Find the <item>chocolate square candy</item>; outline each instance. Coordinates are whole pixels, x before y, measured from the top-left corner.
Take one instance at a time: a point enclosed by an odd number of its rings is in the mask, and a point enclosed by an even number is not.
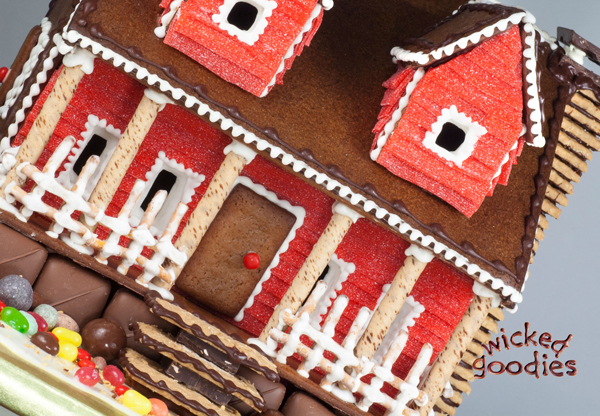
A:
[[[284,406],[282,407],[281,412],[284,416],[334,416],[334,414],[316,399],[304,393],[298,392],[294,392],[287,400]]]
[[[44,246],[32,240],[4,225],[0,223],[0,278],[13,274],[22,276],[26,279],[33,285],[46,261],[48,254]]]
[[[127,341],[127,347],[132,349],[146,356],[155,361],[159,361],[161,356],[158,352],[135,341],[133,332],[130,328],[130,325],[136,322],[141,322],[156,326],[163,331],[169,333],[174,333],[177,329],[175,326],[151,313],[149,309],[141,298],[125,289],[122,288],[117,291],[108,305],[102,316],[103,318],[112,320],[120,324],[126,333]]]
[[[52,253],[48,259],[34,286],[34,290],[42,296],[49,304],[73,318],[81,328],[94,319],[100,318],[107,302],[111,288],[110,282],[99,274],[78,265],[69,259]]]
[[[269,410],[278,410],[283,400],[286,390],[285,386],[283,384],[270,381],[262,375],[242,366],[241,366],[236,375],[251,382],[262,396]],[[229,405],[239,411],[242,416],[248,416],[254,413],[256,411],[238,398],[234,396],[229,403]]]

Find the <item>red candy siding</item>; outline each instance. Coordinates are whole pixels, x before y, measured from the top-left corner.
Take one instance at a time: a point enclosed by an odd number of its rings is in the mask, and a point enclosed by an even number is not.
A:
[[[219,13],[219,8],[224,2],[217,0],[189,0],[182,4],[179,11],[169,27],[165,43],[181,51],[222,78],[258,96],[262,94],[277,72],[287,51],[300,33],[317,3],[315,0],[281,0],[268,19],[268,24],[263,33],[253,45],[246,44],[224,31],[212,20],[212,16]],[[302,41],[294,48],[293,55],[285,61],[284,71],[277,76],[276,83],[281,83],[284,72],[291,67],[294,58],[300,54],[304,46],[308,46],[320,24],[322,16],[322,12],[315,20],[312,28],[303,37]],[[169,1],[163,0],[164,7],[168,5]]]
[[[518,151],[513,151],[499,178],[492,180],[499,168],[504,157],[519,138],[522,128],[523,101],[522,92],[522,51],[519,27],[515,27],[485,42],[468,53],[460,55],[448,62],[428,71],[414,90],[404,114],[382,151],[377,161],[396,175],[416,184],[445,200],[469,217],[477,210],[486,195],[491,194],[496,183],[506,184],[510,168],[515,161]],[[488,133],[479,139],[472,155],[459,167],[421,145],[426,133],[444,109],[453,106],[487,129]],[[385,85],[388,89],[383,99],[379,121],[373,130],[379,134],[391,116],[392,110],[397,108],[398,92],[403,93],[411,70],[398,71]]]

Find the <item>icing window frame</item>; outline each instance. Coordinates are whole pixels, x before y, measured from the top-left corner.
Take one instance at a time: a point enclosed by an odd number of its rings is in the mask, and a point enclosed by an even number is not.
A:
[[[83,198],[87,201],[97,184],[110,159],[117,147],[122,135],[121,131],[108,123],[106,119],[100,120],[96,115],[89,115],[88,120],[85,125],[86,130],[80,133],[81,138],[76,143],[68,157],[63,170],[57,177],[57,181],[69,190],[73,187],[79,175],[75,173],[74,168],[80,157],[94,136],[99,136],[107,142],[105,147],[99,156],[100,162],[94,173],[90,179],[83,194]]]
[[[268,25],[267,19],[271,16],[273,11],[277,6],[277,2],[273,0],[224,0],[223,4],[219,7],[219,13],[212,15],[213,22],[217,23],[220,29],[227,32],[231,36],[235,36],[240,41],[252,46],[256,43]],[[242,30],[233,24],[229,23],[228,18],[232,10],[239,3],[247,3],[257,9],[257,14],[254,22],[248,30]]]
[[[129,220],[130,225],[134,228],[138,226],[144,214],[144,210],[141,207],[159,174],[163,171],[167,171],[175,176],[176,180],[168,194],[164,203],[150,228],[150,232],[156,237],[160,237],[166,228],[179,203],[182,202],[186,205],[190,203],[197,187],[200,186],[205,179],[205,175],[195,172],[190,169],[186,169],[183,164],[179,163],[174,159],[167,158],[165,153],[161,151],[151,169],[146,173],[146,184],[131,213]]]
[[[425,135],[422,145],[439,156],[461,167],[463,162],[471,156],[479,139],[487,133],[487,129],[476,122],[472,121],[472,119],[465,114],[458,111],[456,106],[452,105],[451,107],[443,109],[436,122],[432,124],[430,129]],[[465,136],[463,141],[456,150],[450,151],[439,145],[436,142],[446,123],[453,124],[464,132]]]

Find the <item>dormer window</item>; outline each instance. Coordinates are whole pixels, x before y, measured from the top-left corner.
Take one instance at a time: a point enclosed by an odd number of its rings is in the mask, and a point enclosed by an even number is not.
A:
[[[267,18],[271,16],[273,10],[277,7],[277,3],[272,0],[225,0],[223,4],[219,7],[219,13],[212,16],[212,20],[217,23],[220,29],[226,31],[230,36],[235,36],[241,41],[249,45],[253,45],[263,33],[268,24]]]
[[[423,146],[445,159],[454,163],[460,167],[464,161],[470,157],[479,138],[487,133],[486,128],[482,126],[463,113],[459,113],[455,105],[443,110],[435,123],[431,125],[431,130],[426,133],[423,142]]]

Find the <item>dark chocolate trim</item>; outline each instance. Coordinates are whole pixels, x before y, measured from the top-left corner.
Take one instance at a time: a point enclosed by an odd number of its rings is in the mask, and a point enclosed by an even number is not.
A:
[[[600,48],[579,35],[573,30],[562,27],[557,27],[557,37],[559,41],[567,45],[571,45],[583,51],[591,61],[599,65],[600,65]]]
[[[408,38],[400,44],[405,49],[417,52],[418,51],[428,54],[432,51],[448,45],[457,41],[473,33],[481,30],[513,14],[525,11],[518,8],[510,7],[499,4],[490,4],[473,3],[462,5],[455,14],[447,17],[424,31],[422,36],[417,38]],[[477,25],[470,27],[458,32],[449,34],[445,40],[437,44],[426,39],[425,36],[443,25],[452,21],[459,15],[465,11],[474,12],[482,12],[492,14],[489,18],[480,20]],[[481,43],[488,38],[482,38],[477,44]]]
[[[281,139],[274,128],[262,128],[243,117],[236,106],[227,106],[209,97],[207,88],[203,85],[192,86],[178,78],[175,68],[169,65],[163,67],[143,57],[140,49],[134,46],[130,47],[123,46],[102,33],[101,27],[97,24],[86,25],[87,36],[96,38],[110,45],[112,49],[120,53],[124,52],[133,60],[155,68],[164,74],[171,81],[184,87],[203,100],[225,113],[232,119],[253,129],[291,154],[333,177],[358,190],[361,194],[370,196],[380,205],[392,213],[400,214],[410,225],[442,240],[444,244],[466,256],[475,259],[474,263],[499,272],[496,278],[504,276],[503,282],[512,288],[518,288],[524,277],[524,272],[520,275],[511,271],[502,260],[490,261],[476,252],[473,244],[467,241],[460,243],[453,240],[446,234],[441,225],[436,223],[429,225],[423,223],[410,213],[401,200],[390,202],[379,196],[374,186],[369,183],[360,185],[346,177],[339,167],[334,165],[326,166],[317,160],[309,149],[297,150]],[[88,3],[97,4],[97,0],[84,0],[83,7]],[[391,227],[390,228],[405,239],[408,237]],[[81,33],[81,29],[74,27],[69,28]],[[511,301],[505,301],[505,305],[510,305]],[[444,255],[438,255],[442,260]],[[180,104],[184,101],[179,99]],[[79,8],[76,15],[80,13]]]
[[[150,375],[134,366],[127,358],[127,349],[121,351],[119,361],[120,366],[128,373],[134,377],[159,390],[166,392],[175,398],[181,403],[186,406],[209,416],[220,416],[217,412],[211,409],[206,409],[203,405],[196,401],[188,399],[180,392],[171,390],[163,381],[156,382]]]
[[[242,389],[237,386],[231,381],[226,379],[217,371],[207,368],[201,361],[194,358],[185,352],[176,350],[156,340],[141,330],[138,323],[133,323],[133,329],[134,339],[139,342],[153,349],[162,354],[167,353],[172,355],[176,361],[182,364],[190,364],[198,371],[209,375],[212,379],[220,384],[225,392],[229,394],[238,394],[249,400],[261,411],[266,411],[267,407],[262,397],[257,397],[247,390]]]
[[[174,323],[181,328],[190,332],[195,336],[213,345],[228,354],[231,360],[235,363],[241,364],[262,374],[269,380],[275,382],[279,382],[279,376],[277,372],[262,366],[253,358],[248,356],[236,348],[227,347],[220,338],[214,334],[206,335],[200,327],[196,325],[190,326],[184,322],[179,314],[172,312],[161,306],[157,299],[162,299],[158,292],[150,291],[145,297],[146,304],[154,314]],[[207,324],[213,326],[229,336],[234,337],[228,334],[216,325],[207,322]],[[194,314],[197,319],[204,320],[195,314]],[[262,353],[257,350],[257,354]],[[239,342],[244,343],[240,339]],[[270,359],[266,355],[265,358]]]

